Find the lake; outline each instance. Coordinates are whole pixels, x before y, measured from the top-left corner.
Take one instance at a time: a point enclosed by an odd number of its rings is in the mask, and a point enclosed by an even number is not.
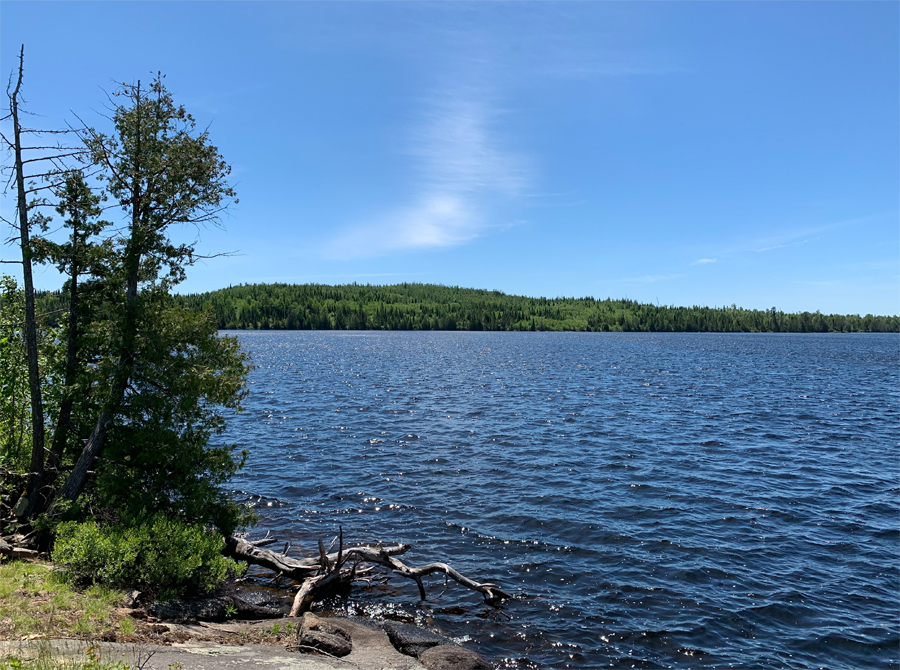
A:
[[[504,668],[701,668],[900,668],[900,461],[898,457],[900,340],[897,335],[851,335],[244,331],[236,333],[255,364],[243,413],[230,417],[223,439],[251,450],[247,467],[234,481],[236,497],[253,502],[262,518],[255,532],[268,530],[312,556],[319,536],[329,541],[342,525],[346,542],[410,542],[414,547],[403,559],[412,566],[443,560],[474,580],[493,582],[520,597],[498,610],[485,605],[478,594],[436,576],[426,578],[429,600],[419,603],[415,584],[402,578],[355,588],[348,598],[322,604],[328,610],[413,621],[465,641]]]

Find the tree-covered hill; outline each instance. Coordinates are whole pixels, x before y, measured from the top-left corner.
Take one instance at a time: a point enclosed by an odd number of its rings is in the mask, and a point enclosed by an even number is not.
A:
[[[746,310],[734,306],[721,308],[660,306],[628,300],[581,298],[536,298],[508,295],[501,292],[429,284],[405,283],[386,286],[358,285],[317,285],[260,284],[235,286],[213,292],[178,296],[181,303],[197,310],[210,305],[221,329],[296,329],[445,330],[494,330],[728,332],[900,332],[900,318],[893,316],[824,315],[818,312],[786,313],[775,310]]]
[[[211,292],[176,296],[178,302],[193,309],[212,308],[220,329],[357,330],[430,330],[695,332],[900,332],[900,316],[822,314],[818,312],[787,313],[776,310],[750,310],[733,306],[720,308],[659,306],[628,300],[581,298],[536,298],[508,295],[501,292],[430,284],[406,283],[384,286],[350,284],[337,286],[314,284],[255,284],[235,286]],[[64,306],[63,295],[50,291],[39,298],[40,312],[49,313]]]

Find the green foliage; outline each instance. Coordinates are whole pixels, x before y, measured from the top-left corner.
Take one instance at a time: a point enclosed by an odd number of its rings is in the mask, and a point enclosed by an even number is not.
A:
[[[114,609],[120,605],[124,596],[122,592],[95,585],[87,589],[78,588],[68,576],[47,563],[9,560],[0,562],[0,617],[5,635],[10,639],[20,639],[36,635],[55,639],[82,636],[97,639],[113,626],[116,618]]]
[[[88,127],[80,133],[96,165],[108,197],[120,205],[125,223],[103,249],[104,263],[74,262],[75,241],[60,255],[70,257],[68,269],[87,265],[97,288],[92,297],[90,320],[83,314],[77,348],[85,353],[78,382],[67,370],[68,387],[85,388],[71,422],[86,445],[81,459],[61,488],[59,497],[76,499],[87,485],[85,465],[102,453],[94,493],[102,506],[135,518],[150,512],[165,512],[188,523],[213,523],[226,533],[250,519],[239,507],[228,502],[220,486],[242,466],[246,454],[235,454],[233,447],[209,447],[209,439],[223,429],[224,419],[218,408],[238,408],[246,373],[246,361],[235,340],[218,338],[212,318],[174,306],[167,291],[182,280],[195,257],[192,244],[174,244],[168,233],[172,225],[213,223],[235,194],[225,181],[230,170],[204,132],[196,132],[194,119],[181,107],[177,106],[158,76],[147,89],[126,83],[115,95],[124,101],[116,106],[110,135]],[[91,224],[99,204],[76,178],[59,196],[64,199],[57,210],[70,215],[72,231],[98,232],[104,224]],[[75,273],[68,289],[72,296]]]
[[[226,411],[237,411],[244,396],[249,363],[236,338],[218,336],[214,318],[210,312],[194,312],[177,305],[163,289],[142,293],[135,353],[138,362],[112,428],[103,459],[96,465],[97,481],[87,493],[95,507],[134,517],[162,510],[189,523],[213,524],[226,534],[255,520],[248,508],[233,503],[221,488],[243,465],[248,453],[228,444],[210,445],[210,439],[224,431]],[[71,462],[80,453],[80,445],[90,432],[116,362],[114,324],[103,315],[107,303],[94,302],[93,318],[82,326],[81,342],[92,358],[92,366],[81,366],[71,424],[70,448],[63,462]],[[59,347],[47,368],[63,369],[65,353]],[[60,500],[55,509],[56,517],[72,519],[79,512],[65,513],[66,502]],[[51,400],[65,391],[63,384],[49,385],[47,395]],[[18,408],[27,415],[27,377],[23,377],[24,408]],[[59,338],[65,341],[65,325],[60,327]],[[49,306],[45,295],[41,307]]]
[[[273,625],[266,633],[275,637],[279,637],[283,634],[289,637],[294,631],[294,624],[290,621],[286,621],[283,626],[278,623],[274,623]]]
[[[241,285],[208,293],[177,296],[179,303],[193,309],[212,308],[220,329],[492,330],[703,332],[900,332],[900,316],[825,315],[818,312],[790,314],[775,310],[747,310],[734,306],[718,308],[661,306],[628,300],[581,298],[532,298],[508,295],[501,292],[426,284],[405,283],[391,286],[349,285],[340,286],[271,284]]]
[[[134,588],[153,594],[162,599],[191,594],[206,593],[214,589],[230,574],[238,571],[241,566],[221,555],[224,542],[220,534],[195,524],[188,524],[160,513],[146,521],[101,525],[92,519],[82,523],[68,522],[58,525],[55,547],[52,554],[53,560],[65,566],[69,573],[79,581],[93,582],[111,587]]]
[[[224,430],[225,420],[220,408],[236,409],[243,397],[248,360],[235,337],[218,337],[214,320],[210,312],[193,312],[174,305],[168,295],[157,291],[151,308],[142,311],[136,355],[140,363],[134,374],[98,471],[97,491],[104,504],[120,514],[137,518],[159,510],[188,523],[213,524],[226,534],[252,521],[248,509],[227,499],[220,488],[243,466],[248,452],[237,453],[233,445],[210,446],[210,438]]]
[[[97,238],[110,223],[99,219],[102,212],[101,204],[106,194],[97,194],[89,187],[81,170],[73,170],[65,174],[61,184],[54,192],[58,200],[56,211],[64,217],[64,228],[69,231],[69,236],[64,242],[58,243],[47,237],[35,237],[31,240],[35,262],[52,262],[59,272],[70,277],[69,283],[83,274],[102,276],[106,271],[103,266],[107,264],[110,245],[98,242]],[[43,232],[47,232],[51,219],[44,217],[39,222]]]
[[[37,295],[37,311],[52,318],[38,321],[42,391],[45,402],[45,431],[53,437],[44,492],[56,491],[55,504],[44,517],[35,509],[32,525],[51,530],[56,522],[84,518],[88,510],[113,518],[136,519],[159,513],[184,524],[213,525],[225,534],[255,520],[249,510],[230,501],[223,485],[244,463],[247,453],[213,440],[225,427],[225,412],[239,409],[249,365],[235,338],[219,337],[212,313],[187,309],[173,302],[169,292],[195,260],[193,245],[173,242],[171,226],[213,224],[235,196],[227,181],[230,168],[184,108],[175,104],[160,75],[147,86],[126,83],[114,95],[117,102],[107,129],[80,128],[78,132],[93,165],[67,172],[51,191],[63,226],[53,225],[45,215],[32,217],[31,225],[46,234],[31,239],[34,261],[52,264],[68,279],[60,292]],[[27,468],[31,446],[28,380],[23,344],[24,298],[12,279],[0,281],[0,466],[21,471]],[[81,467],[73,467],[85,452],[90,445]]]
[[[82,136],[95,164],[103,170],[98,178],[104,180],[110,199],[119,203],[130,228],[129,236],[117,250],[121,255],[119,263],[126,276],[134,262],[138,265],[142,283],[163,281],[176,284],[184,279],[186,268],[194,262],[194,249],[192,244],[175,244],[168,236],[168,227],[179,224],[217,223],[219,215],[236,196],[227,182],[230,168],[210,140],[208,132],[197,132],[195,119],[181,106],[176,104],[159,74],[147,87],[142,88],[140,81],[135,84],[124,84],[112,96],[123,101],[116,105],[113,116],[113,131],[109,134],[86,128]]]
[[[31,442],[31,410],[24,333],[24,294],[14,278],[4,275],[0,279],[0,465],[21,471],[27,468],[30,460]],[[45,410],[52,413],[58,408],[58,393],[54,393],[54,387],[58,387],[58,370],[52,361],[63,350],[58,329],[45,324],[38,331],[39,363]]]
[[[24,295],[12,277],[4,276],[0,278],[0,460],[14,467],[25,467],[30,453],[30,407],[27,366],[25,354],[24,331]]]

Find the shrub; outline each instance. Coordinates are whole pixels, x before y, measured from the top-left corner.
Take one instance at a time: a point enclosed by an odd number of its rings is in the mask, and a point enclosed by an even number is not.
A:
[[[239,564],[221,555],[224,542],[222,536],[199,525],[192,525],[159,514],[142,523],[100,525],[91,519],[82,523],[66,522],[59,525],[52,557],[54,561],[64,565],[71,576],[81,581],[92,582],[118,588],[134,588],[150,594],[161,600],[183,595],[207,593],[215,588],[230,574],[240,570]]]

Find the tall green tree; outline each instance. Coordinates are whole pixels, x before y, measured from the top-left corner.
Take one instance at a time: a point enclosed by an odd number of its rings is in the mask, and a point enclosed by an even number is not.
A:
[[[47,484],[51,484],[56,474],[72,430],[71,419],[77,396],[85,393],[87,389],[77,389],[77,381],[82,370],[81,323],[85,317],[84,280],[88,279],[88,293],[96,293],[98,283],[107,272],[110,245],[101,243],[99,236],[110,223],[100,219],[103,196],[94,192],[88,184],[82,170],[72,170],[63,176],[63,182],[56,190],[56,211],[64,217],[64,226],[69,232],[68,238],[61,244],[45,238],[35,238],[32,243],[35,250],[34,258],[41,262],[52,262],[61,274],[68,277],[63,292],[68,296],[65,328],[65,360],[62,375],[62,389],[47,467]]]
[[[98,368],[105,376],[105,394],[99,405],[97,417],[83,449],[57,496],[62,500],[74,501],[84,490],[89,474],[107,444],[117,420],[129,408],[137,407],[155,385],[157,396],[174,393],[171,385],[160,381],[160,376],[172,382],[171,375],[193,359],[200,344],[216,348],[208,336],[216,330],[211,319],[203,337],[198,330],[193,342],[161,337],[162,333],[154,331],[174,313],[167,303],[169,288],[183,279],[196,254],[192,245],[173,243],[169,235],[174,226],[214,223],[235,195],[227,181],[230,169],[204,132],[197,132],[195,120],[172,99],[160,75],[145,89],[140,83],[123,85],[116,95],[120,101],[113,114],[113,132],[106,134],[90,127],[81,134],[95,164],[99,166],[107,193],[118,205],[125,218],[124,233],[113,239],[111,259],[113,270],[106,279],[108,292],[118,309],[110,314],[106,352]],[[210,388],[175,394],[187,404],[203,402],[202,395],[217,403],[226,396],[208,395]],[[242,380],[243,361],[232,371]],[[160,342],[169,343],[159,350]]]

